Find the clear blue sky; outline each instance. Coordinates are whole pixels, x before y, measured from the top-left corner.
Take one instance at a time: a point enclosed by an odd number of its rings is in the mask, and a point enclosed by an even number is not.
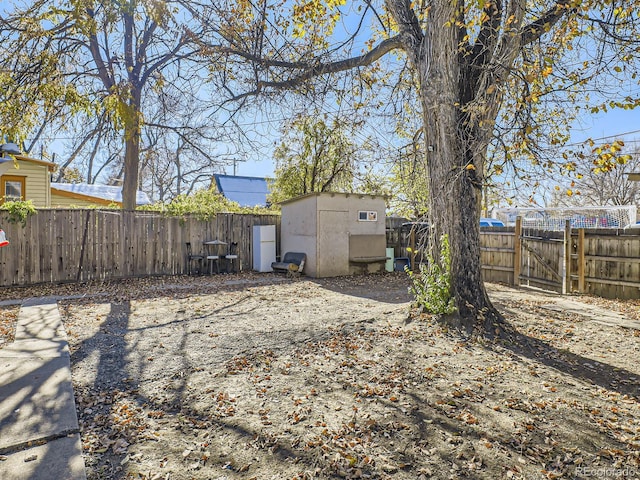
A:
[[[634,143],[640,143],[640,109],[633,110],[615,110],[607,113],[585,117],[582,122],[582,126],[576,126],[571,133],[573,141],[578,142],[590,138],[594,140],[611,137],[622,138],[627,146],[631,146]]]
[[[239,164],[236,170],[237,175],[256,177],[273,177],[274,173],[274,165],[271,158],[266,158],[259,160],[251,160]],[[231,166],[227,170],[227,174],[233,174],[233,170]]]

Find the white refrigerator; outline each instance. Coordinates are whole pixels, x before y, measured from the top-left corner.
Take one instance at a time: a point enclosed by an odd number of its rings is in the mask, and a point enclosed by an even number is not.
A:
[[[253,256],[253,269],[259,272],[272,272],[271,263],[276,261],[276,225],[255,225],[253,228],[253,240],[252,244]]]

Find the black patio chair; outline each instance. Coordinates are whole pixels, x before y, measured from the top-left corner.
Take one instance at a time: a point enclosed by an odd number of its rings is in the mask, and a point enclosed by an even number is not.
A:
[[[192,274],[192,268],[191,270],[192,261],[196,260],[198,265],[197,269],[197,273],[202,273],[202,266],[205,256],[206,255],[200,254],[193,254],[191,242],[186,242],[187,256],[187,274],[190,275]]]

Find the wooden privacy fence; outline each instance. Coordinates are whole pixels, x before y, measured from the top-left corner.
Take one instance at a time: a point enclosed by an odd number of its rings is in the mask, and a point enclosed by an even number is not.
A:
[[[0,286],[101,280],[140,276],[183,274],[187,272],[186,243],[191,242],[195,253],[204,253],[203,242],[216,239],[229,243],[237,241],[240,269],[252,269],[252,226],[257,225],[276,225],[276,249],[280,251],[280,215],[220,214],[206,222],[193,217],[168,217],[152,212],[126,212],[109,210],[52,209],[43,210],[28,218],[25,225],[9,223],[7,213],[0,214],[0,227],[5,230],[10,245],[0,250]],[[593,294],[607,298],[640,298],[640,234],[611,229],[601,230],[572,230],[568,225],[564,232],[537,231],[522,229],[519,224],[514,227],[495,227],[481,230],[481,262],[485,281],[505,283],[511,285],[528,285],[564,293],[577,292]],[[390,242],[388,230],[388,246],[396,246],[395,256],[399,256],[399,238]]]
[[[194,252],[204,252],[203,242],[218,239],[228,243],[238,242],[239,267],[243,270],[252,269],[252,226],[276,224],[277,238],[275,244],[279,245],[280,215],[220,214],[208,221],[201,221],[194,217],[168,217],[152,212],[128,212],[109,210],[51,209],[43,210],[28,218],[24,226],[10,223],[6,214],[0,214],[0,226],[6,233],[11,245],[0,249],[0,286],[23,285],[76,281],[80,282],[140,276],[185,274],[187,270],[186,243],[191,242]]]
[[[511,285],[525,285],[563,293],[587,293],[607,298],[640,299],[640,236],[637,232],[608,229],[589,230],[581,229],[574,230],[567,224],[563,232],[522,229],[519,221],[515,227],[500,227],[481,230],[481,260],[484,281],[504,283]]]

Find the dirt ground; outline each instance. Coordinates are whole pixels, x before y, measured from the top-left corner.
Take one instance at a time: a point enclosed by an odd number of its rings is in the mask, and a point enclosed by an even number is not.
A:
[[[291,279],[265,274],[141,280],[111,284],[3,291],[4,299],[28,295],[65,295],[73,298],[60,302],[70,345],[74,384],[88,479],[306,479],[310,478],[449,479],[640,478],[640,301],[615,302],[585,297],[565,297],[489,284],[490,296],[529,346],[467,342],[426,315],[411,315],[405,274],[391,274],[321,280]],[[5,317],[16,310],[6,306],[0,313]]]

